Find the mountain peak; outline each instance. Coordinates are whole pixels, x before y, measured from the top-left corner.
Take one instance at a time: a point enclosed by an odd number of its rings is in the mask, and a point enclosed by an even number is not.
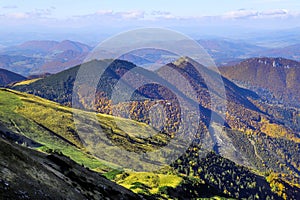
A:
[[[181,57],[177,60],[173,62],[173,64],[178,66],[184,63],[192,62],[194,61],[190,58],[186,56],[183,56]]]
[[[185,69],[186,67],[190,65],[195,66],[199,66],[199,63],[198,63],[194,60],[191,58],[187,56],[182,56],[184,57],[181,57],[172,63],[175,66],[179,68]]]
[[[56,45],[50,50],[55,51],[64,51],[71,50],[77,52],[89,52],[91,49],[92,48],[87,45],[83,44],[82,43],[69,40],[64,40],[62,41]]]

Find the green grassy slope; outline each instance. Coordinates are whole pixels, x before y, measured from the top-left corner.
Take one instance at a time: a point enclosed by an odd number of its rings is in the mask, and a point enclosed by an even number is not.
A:
[[[49,151],[49,150],[61,152],[80,164],[82,164],[92,169],[108,170],[108,167],[92,156],[81,150],[71,142],[80,145],[75,139],[72,140],[70,133],[62,131],[60,128],[66,125],[63,121],[56,124],[53,123],[50,118],[56,118],[59,114],[59,110],[58,113],[52,113],[51,107],[59,107],[59,105],[43,99],[5,89],[0,89],[0,123],[10,130],[27,137],[43,145],[43,146],[38,148],[43,151]],[[29,110],[37,104],[43,105],[44,109],[40,108],[38,112],[40,115],[45,117],[46,121],[40,121],[38,122],[33,119],[37,116],[32,113],[32,117],[29,116]]]
[[[157,134],[155,130],[146,124],[126,119],[103,114],[99,114],[77,110],[78,119],[77,126],[74,124],[73,113],[71,109],[41,98],[11,90],[3,89],[0,92],[1,105],[0,110],[2,117],[1,122],[15,131],[43,145],[40,149],[46,151],[50,149],[54,151],[60,151],[65,155],[69,156],[77,162],[90,168],[102,171],[107,171],[101,162],[90,155],[90,152],[97,155],[101,158],[103,154],[107,154],[111,158],[116,158],[115,163],[126,163],[127,159],[119,156],[116,150],[120,148],[133,152],[142,152],[151,151],[166,143],[167,137],[162,133]],[[114,167],[116,165],[106,164]],[[132,163],[135,164],[138,160]],[[111,143],[116,145],[109,145]],[[99,129],[100,124],[101,132]]]

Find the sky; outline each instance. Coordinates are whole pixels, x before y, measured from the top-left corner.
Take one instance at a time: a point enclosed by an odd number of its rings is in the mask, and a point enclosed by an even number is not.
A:
[[[149,1],[133,0],[123,1],[125,0],[88,0],[84,1],[76,0],[46,0],[42,1],[30,0],[1,0],[0,2],[2,15],[14,17],[19,19],[31,16],[38,17],[36,16],[63,19],[67,19],[76,16],[81,16],[92,15],[97,13],[101,14],[124,13],[123,17],[133,18],[138,17],[153,18],[151,15],[159,15],[165,17],[194,17],[213,16],[224,15],[239,11],[253,11],[269,13],[281,10],[285,10],[289,12],[298,12],[300,9],[300,2],[297,0],[229,0],[222,1],[218,0],[200,1],[202,0],[188,0],[184,1],[180,0],[153,0]]]
[[[101,31],[103,34],[132,28],[147,27],[163,27],[172,28],[189,33],[196,32],[194,28],[200,28],[208,30],[206,34],[219,31],[220,26],[224,32],[232,30],[242,31],[246,28],[257,29],[279,29],[300,27],[300,0],[294,0],[207,0],[153,0],[149,1],[137,0],[84,0],[45,0],[41,1],[31,0],[0,0],[0,25],[4,33],[8,34],[30,32],[66,33],[71,31],[76,32]]]

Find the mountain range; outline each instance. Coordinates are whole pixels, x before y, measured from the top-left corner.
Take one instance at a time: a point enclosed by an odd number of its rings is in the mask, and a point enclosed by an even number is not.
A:
[[[92,51],[93,47],[82,43],[68,40],[65,40],[60,42],[56,41],[39,40],[34,40],[23,43],[19,45],[5,47],[0,50],[0,67],[25,76],[47,73],[56,73],[64,70],[83,62],[88,54]],[[219,38],[215,39],[203,39],[197,41],[210,55],[214,60],[217,66],[232,65],[232,63],[237,63],[247,58],[256,57],[281,57],[289,59],[299,60],[299,57],[297,49],[298,44],[294,44],[289,46],[272,48],[249,43],[242,41],[237,41],[228,39]],[[153,70],[157,69],[156,64],[160,66],[174,61],[179,58],[173,54],[174,53],[158,49],[139,49],[121,56],[119,59],[126,60],[140,66]]]
[[[116,85],[127,72],[134,69],[142,75],[157,81],[163,85],[177,81],[179,77],[173,76],[161,81],[157,78],[168,69],[174,70],[183,76],[189,83],[198,96],[193,101],[199,104],[201,116],[200,130],[201,146],[195,146],[196,152],[190,150],[173,165],[178,172],[190,175],[199,176],[220,191],[230,191],[223,193],[235,198],[248,197],[252,192],[241,190],[240,186],[233,183],[234,187],[231,188],[214,171],[212,176],[201,174],[201,172],[207,173],[201,160],[194,156],[205,149],[209,149],[209,145],[213,142],[212,149],[218,154],[236,163],[264,174],[266,178],[273,186],[281,197],[288,196],[292,198],[298,195],[296,187],[299,182],[299,160],[300,138],[298,132],[300,130],[299,111],[291,108],[286,108],[271,102],[266,103],[260,95],[247,89],[239,87],[228,79],[222,76],[226,97],[221,97],[220,101],[225,100],[227,105],[227,110],[211,107],[211,97],[218,95],[218,91],[209,91],[204,78],[208,76],[215,77],[218,73],[196,63],[188,58],[182,58],[176,62],[170,63],[156,71],[149,71],[126,61],[116,60],[106,69],[97,86],[95,102],[88,102],[83,94],[89,97],[89,93],[74,93],[73,87],[80,65],[47,77],[25,85],[14,86],[13,89],[33,94],[69,106],[75,101],[71,98],[77,97],[81,109],[93,110],[105,114],[114,114],[120,117],[127,117],[147,124],[151,121],[148,108],[157,102],[169,108],[171,117],[166,126],[160,128],[166,135],[166,140],[152,144],[161,146],[167,141],[169,137],[173,137],[174,132],[177,128],[178,117],[176,117],[179,109],[173,94],[167,88],[158,86],[154,84],[149,84],[145,87],[137,88],[129,101],[110,102],[111,96]],[[118,136],[110,135],[109,137],[118,145],[135,152],[142,152],[154,147],[133,146]],[[92,71],[99,71],[106,61],[92,61],[85,66],[91,67]],[[182,89],[179,84],[174,87],[170,86],[171,90],[176,92],[180,98],[186,99],[190,95],[187,91],[180,93]],[[213,113],[217,116],[213,121],[212,130],[208,131],[208,120]],[[91,87],[89,81],[80,86],[86,91]],[[195,133],[195,127],[191,126],[185,132]],[[225,115],[225,124],[220,124],[221,115]],[[128,136],[130,141],[138,141],[135,138]],[[124,94],[120,93],[120,97],[126,94],[127,89],[123,89]],[[267,197],[263,193],[258,192],[259,196]],[[102,155],[95,151],[90,150],[96,155]],[[127,114],[121,114],[127,110],[131,111]],[[129,84],[125,88],[132,89]],[[275,66],[280,67],[276,61]],[[292,62],[288,62],[292,68]],[[92,81],[94,73],[90,77]],[[265,184],[260,186],[266,188]],[[208,137],[208,132],[212,141]],[[208,166],[207,170],[212,169]],[[189,134],[184,136],[188,138]]]
[[[288,59],[297,60],[295,61],[300,61],[300,52],[299,50],[300,44],[295,44],[287,46],[278,48],[274,48],[254,54],[252,54],[255,58],[255,56],[264,57],[280,57]]]
[[[232,41],[224,39],[213,39],[215,40],[209,39],[211,40],[198,40],[198,42],[208,53],[214,60],[217,66],[218,65],[227,65],[234,61],[239,61],[245,58],[252,56],[258,52],[264,52],[269,49],[268,48],[251,44],[241,41]]]
[[[86,56],[91,49],[91,47],[82,43],[66,40],[60,42],[54,41],[31,41],[12,47],[8,47],[1,49],[0,63],[0,67],[4,68],[17,73],[21,74],[25,76],[36,74],[47,73],[55,73],[63,70],[80,63],[84,60]]]
[[[97,199],[101,198],[148,199],[172,199],[181,198],[183,193],[186,199],[200,198],[269,199],[298,199],[300,192],[300,119],[298,87],[299,83],[299,62],[279,57],[260,57],[245,59],[255,54],[273,54],[276,50],[240,42],[205,40],[199,42],[212,56],[221,67],[214,69],[205,67],[191,58],[178,56],[163,50],[150,49],[133,51],[115,60],[93,60],[86,63],[81,63],[92,49],[88,45],[70,41],[33,41],[9,48],[5,48],[1,57],[4,68],[20,71],[30,78],[5,70],[0,70],[0,84],[11,89],[0,89],[0,142],[2,146],[1,166],[0,191],[9,194],[5,198],[13,197],[17,199],[40,197],[51,198],[50,193],[55,196],[67,194],[61,188],[68,188],[71,199],[77,191],[79,198]],[[177,136],[191,143],[180,152],[181,143],[170,143]],[[22,171],[15,166],[21,165],[26,169],[33,163],[34,169]],[[119,148],[136,156],[121,155]],[[186,120],[182,114],[188,110],[190,119]],[[199,117],[198,124],[191,119],[195,115]],[[163,166],[158,170],[149,170],[156,165]],[[170,153],[181,152],[178,156],[169,157]],[[278,54],[285,52],[285,48],[279,48]],[[41,180],[44,184],[38,190],[38,185]],[[25,157],[26,159],[9,159],[17,157]],[[159,150],[159,154],[150,154]]]

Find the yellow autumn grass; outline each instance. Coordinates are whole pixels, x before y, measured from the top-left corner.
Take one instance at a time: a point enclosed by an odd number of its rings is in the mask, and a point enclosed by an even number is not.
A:
[[[41,79],[43,78],[35,78],[37,79],[33,79],[21,81],[14,84],[13,86],[28,85]]]

